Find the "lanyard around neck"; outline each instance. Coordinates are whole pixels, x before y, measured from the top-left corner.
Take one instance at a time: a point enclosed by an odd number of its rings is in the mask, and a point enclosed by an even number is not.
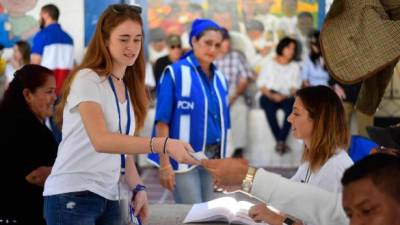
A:
[[[121,112],[119,104],[118,96],[113,82],[111,77],[109,77],[108,80],[109,82],[114,95],[117,109],[118,114],[118,118],[119,124],[118,122],[119,127],[119,131],[122,135],[123,134],[122,130],[121,119]],[[127,114],[127,119],[125,135],[127,135],[129,134],[131,122],[130,105],[128,90],[126,85],[124,85],[125,87],[125,92],[126,102],[127,108],[126,106]],[[125,174],[125,155],[123,154],[121,154],[121,174]]]
[[[311,174],[310,167],[308,167],[307,170],[306,174],[305,179],[300,182],[304,183],[308,183],[311,177]]]

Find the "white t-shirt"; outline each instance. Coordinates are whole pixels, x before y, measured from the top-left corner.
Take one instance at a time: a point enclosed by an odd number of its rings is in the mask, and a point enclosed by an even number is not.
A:
[[[119,154],[100,153],[96,152],[86,132],[77,106],[82,102],[95,102],[100,104],[108,131],[112,132],[119,133],[119,128],[118,114],[114,95],[108,80],[104,77],[100,77],[93,71],[89,69],[82,69],[74,78],[63,114],[63,126],[62,131],[63,137],[58,150],[58,154],[51,173],[46,181],[44,189],[44,196],[88,190],[110,200],[118,200],[118,183],[120,175],[121,158]],[[120,105],[122,130],[125,134],[127,117],[126,101]],[[129,135],[133,135],[135,128],[135,119],[132,103],[130,109],[131,118],[131,122]]]
[[[300,68],[297,62],[290,62],[289,64],[283,65],[280,64],[273,59],[269,59],[271,60],[266,60],[262,68],[257,80],[257,84],[258,88],[266,87],[270,90],[276,91],[284,95],[290,95],[290,89],[294,88],[294,89],[298,90],[301,86],[301,79]]]
[[[332,157],[328,159],[318,171],[314,173],[309,170],[309,164],[308,162],[301,164],[294,176],[291,179],[291,180],[310,184],[331,192],[341,193],[342,191],[341,179],[345,170],[354,164],[353,162],[345,150],[339,150]],[[309,171],[308,174],[307,176],[307,171]],[[309,177],[308,179],[305,177]]]

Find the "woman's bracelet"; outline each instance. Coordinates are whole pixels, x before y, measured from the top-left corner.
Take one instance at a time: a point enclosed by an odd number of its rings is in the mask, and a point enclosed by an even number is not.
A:
[[[147,187],[141,184],[137,184],[133,190],[132,189],[133,194],[133,198],[135,198],[136,194],[141,191],[145,191],[146,188]]]
[[[153,136],[150,140],[150,151],[151,153],[155,153],[153,147],[153,142],[154,138]]]
[[[159,170],[161,171],[166,170],[172,167],[170,166],[172,165],[166,165],[168,166],[160,167]]]
[[[169,138],[167,137],[166,137],[163,148],[163,151],[162,151],[165,155],[167,153],[166,150],[166,145]]]

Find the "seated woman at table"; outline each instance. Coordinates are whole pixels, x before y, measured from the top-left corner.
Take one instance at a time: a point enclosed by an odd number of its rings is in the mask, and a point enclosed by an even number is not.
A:
[[[304,150],[302,158],[302,163],[295,174],[291,179],[298,182],[307,183],[314,185],[331,192],[341,193],[342,186],[340,181],[345,170],[353,164],[353,162],[346,151],[349,141],[349,131],[345,119],[344,109],[340,99],[333,90],[325,86],[315,86],[301,89],[297,91],[292,113],[291,113],[287,120],[292,124],[292,130],[295,137],[304,141]],[[260,220],[272,225],[281,225],[283,221],[287,220],[286,215],[276,213],[267,208],[265,204],[260,204],[250,208],[249,215],[256,221]],[[302,224],[297,220],[295,224]]]

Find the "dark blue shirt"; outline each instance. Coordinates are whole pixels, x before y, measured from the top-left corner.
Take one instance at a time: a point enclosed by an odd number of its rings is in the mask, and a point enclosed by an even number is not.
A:
[[[206,144],[217,144],[221,142],[221,119],[219,107],[217,94],[214,88],[213,81],[215,74],[216,67],[211,63],[211,79],[209,79],[200,66],[198,62],[193,53],[189,55],[189,56],[194,65],[197,69],[202,80],[205,90],[207,96],[208,106],[207,133]],[[158,87],[157,94],[157,101],[155,121],[159,122],[163,122],[169,124],[171,120],[176,102],[174,98],[175,89],[173,80],[169,70],[166,70],[162,79]],[[202,92],[201,87],[191,87],[198,89],[199,92]],[[192,67],[191,69],[191,73],[196,73]]]

